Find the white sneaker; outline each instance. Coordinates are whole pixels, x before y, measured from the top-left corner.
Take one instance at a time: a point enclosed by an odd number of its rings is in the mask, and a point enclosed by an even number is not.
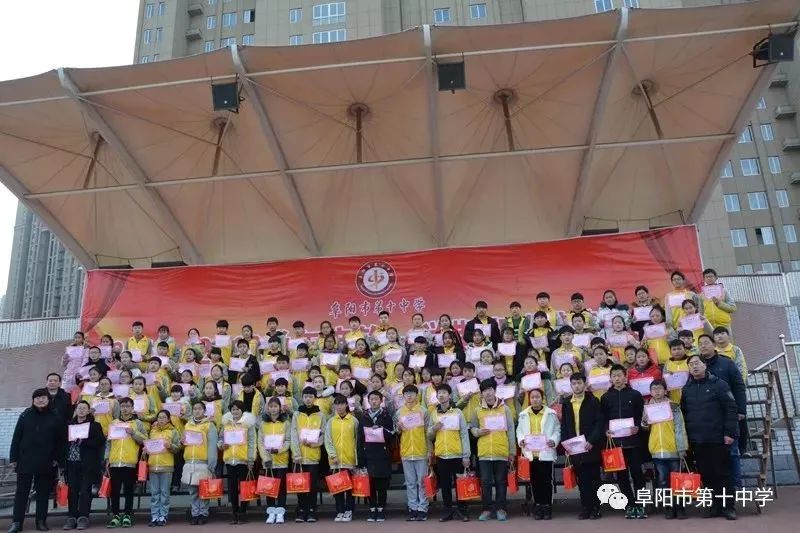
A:
[[[352,511],[345,511],[343,514],[342,522],[351,522],[352,520]]]
[[[338,513],[335,518],[334,521],[337,522],[342,522],[343,520],[343,513]]]
[[[278,524],[283,524],[284,522],[285,508],[275,508],[276,510],[276,516],[275,523]]]
[[[274,524],[276,520],[276,509],[273,507],[268,507],[267,510],[267,515],[266,524]]]

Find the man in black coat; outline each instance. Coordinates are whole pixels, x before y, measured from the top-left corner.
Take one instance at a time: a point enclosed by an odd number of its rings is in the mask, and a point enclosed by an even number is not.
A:
[[[626,371],[622,365],[616,364],[611,367],[610,372],[612,386],[601,398],[601,404],[604,418],[608,422],[615,420],[633,419],[633,427],[628,435],[618,437],[609,429],[607,437],[612,438],[615,444],[622,448],[626,466],[624,470],[612,473],[619,486],[621,491],[628,499],[629,504],[626,508],[626,518],[646,518],[644,507],[635,504],[637,492],[645,487],[645,481],[642,468],[643,458],[643,444],[640,432],[640,428],[644,405],[642,395],[637,391],[631,388],[627,382]],[[633,490],[631,486],[631,478],[633,482]]]
[[[469,343],[473,342],[473,334],[476,329],[481,329],[490,331],[485,336],[490,339],[493,347],[496,351],[499,342],[501,341],[501,334],[498,322],[488,314],[488,304],[484,301],[479,301],[475,304],[476,316],[465,325],[464,334],[464,342]]]
[[[13,533],[21,532],[31,488],[35,483],[36,493],[36,530],[41,531],[49,531],[46,522],[48,510],[48,502],[51,490],[54,484],[54,466],[64,464],[65,437],[66,433],[64,424],[59,415],[50,409],[50,394],[46,388],[34,390],[32,397],[32,406],[24,411],[19,418],[12,438],[10,450],[10,464],[16,468],[17,482],[13,512],[13,520],[8,532]]]
[[[729,495],[735,495],[731,475],[731,459],[729,447],[736,442],[738,434],[737,406],[728,384],[714,374],[709,373],[702,357],[694,354],[688,360],[690,377],[683,389],[680,403],[690,447],[693,453],[695,462],[703,481],[703,485],[711,490],[715,496],[714,505],[709,511],[708,517],[724,515],[727,520],[736,520],[736,515],[733,503],[727,499],[717,498],[724,491]]]
[[[570,454],[570,461],[575,467],[582,508],[579,519],[597,519],[601,517],[599,500],[597,494],[600,484],[601,451],[605,438],[605,423],[600,402],[593,394],[586,392],[586,377],[581,373],[575,373],[569,378],[573,394],[562,400],[561,442],[582,435],[586,438],[586,452]]]
[[[61,388],[62,383],[62,379],[60,375],[56,373],[51,373],[47,375],[46,384],[46,388],[50,398],[50,410],[56,413],[66,426],[71,419],[73,412],[71,399],[69,394]]]

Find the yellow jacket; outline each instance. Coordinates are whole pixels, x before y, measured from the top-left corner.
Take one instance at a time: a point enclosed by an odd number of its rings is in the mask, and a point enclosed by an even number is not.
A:
[[[688,373],[688,367],[687,358],[679,360],[668,359],[665,363],[663,370],[664,373],[675,373],[684,372]],[[680,404],[681,397],[682,393],[682,389],[676,389],[668,392],[671,401]]]
[[[167,450],[165,452],[156,454],[148,454],[147,458],[148,462],[148,467],[150,472],[172,472],[174,469],[174,455],[180,451],[181,445],[181,438],[180,433],[171,423],[161,430],[154,425],[150,431],[150,440],[155,440],[159,439],[165,441]]]
[[[430,426],[428,430],[428,438],[434,442],[434,453],[435,457],[444,459],[457,458],[469,458],[471,452],[469,443],[468,428],[466,421],[462,412],[451,404],[447,410],[443,411],[441,406],[437,406],[431,413],[430,420]],[[457,418],[459,422],[459,430],[448,430],[443,428],[438,431],[434,432],[433,428],[443,416],[451,417],[452,416]]]
[[[358,465],[357,458],[357,439],[359,423],[353,414],[348,412],[344,417],[335,414],[327,420],[325,431],[325,447],[329,458],[334,457],[339,461],[334,467],[341,468],[354,468]]]
[[[143,423],[135,415],[130,419],[126,420],[118,419],[113,420],[110,425],[127,424],[135,431],[122,439],[107,440],[105,457],[108,462],[110,467],[136,467],[142,442],[147,438],[147,431]]]
[[[262,393],[257,389],[255,389],[255,393],[251,405],[251,410],[250,412],[254,415],[256,419],[260,419],[261,416],[265,409],[266,401]],[[242,389],[237,395],[237,400],[244,402],[244,392]]]
[[[395,425],[400,433],[400,455],[403,460],[412,460],[427,459],[429,454],[428,441],[426,433],[429,426],[429,415],[428,411],[418,404],[410,409],[405,405],[398,409],[395,414]],[[400,424],[403,418],[409,415],[417,413],[421,414],[424,425],[406,430],[400,430]]]
[[[516,454],[516,443],[514,422],[509,409],[502,401],[497,400],[496,404],[490,407],[483,400],[474,416],[471,424],[473,433],[478,439],[478,457],[482,460],[508,460],[508,457]],[[501,416],[505,418],[506,426],[505,431],[494,431],[482,436],[478,435],[478,430],[485,427],[485,419],[491,416]]]
[[[304,404],[295,411],[292,417],[291,430],[291,451],[293,457],[301,457],[302,464],[318,464],[321,457],[321,448],[324,443],[324,430],[326,417],[316,405],[308,409]],[[310,446],[301,441],[300,434],[304,429],[319,430],[320,434],[320,446]]]
[[[234,420],[232,414],[229,412],[222,417],[221,424],[220,438],[218,440],[218,446],[223,452],[223,460],[225,464],[230,465],[246,464],[251,465],[255,462],[256,453],[257,451],[255,426],[256,420],[252,413],[244,412],[239,420]],[[230,444],[226,446],[226,439],[225,435],[233,432],[241,432],[243,439],[243,444]]]
[[[649,425],[649,433],[648,444],[649,450],[653,458],[664,459],[676,459],[688,449],[688,441],[682,414],[679,404],[670,403],[673,415],[673,420],[655,423]],[[648,423],[645,410],[642,421],[644,423]],[[647,404],[655,403],[652,399]]]
[[[202,437],[202,443],[197,445],[184,444],[183,455],[186,463],[199,463],[208,464],[208,469],[213,470],[217,461],[217,449],[218,433],[215,424],[208,418],[204,418],[198,421],[191,417],[185,424],[183,436],[185,441],[187,432],[199,433]]]
[[[275,422],[267,415],[263,415],[268,418],[262,419],[258,433],[258,450],[263,464],[270,463],[272,468],[286,468],[289,464],[289,451],[291,447],[291,421],[285,415],[281,415]],[[278,452],[274,453],[270,452],[265,448],[264,437],[272,435],[283,435],[283,443]]]

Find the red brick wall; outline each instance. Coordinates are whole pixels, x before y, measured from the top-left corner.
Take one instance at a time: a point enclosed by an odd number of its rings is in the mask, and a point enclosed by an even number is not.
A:
[[[26,406],[30,404],[31,393],[35,388],[44,386],[46,375],[51,372],[62,372],[61,361],[67,341],[60,341],[55,343],[0,350],[0,396],[0,408]]]

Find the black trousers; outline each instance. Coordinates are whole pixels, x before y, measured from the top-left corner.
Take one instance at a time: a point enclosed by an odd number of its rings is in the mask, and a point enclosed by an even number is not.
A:
[[[715,496],[721,494],[723,489],[730,495],[734,494],[733,482],[731,477],[730,454],[729,449],[724,443],[706,444],[691,443],[690,446],[693,452],[696,466],[701,476],[704,487],[711,489]],[[715,498],[714,506],[719,507],[723,499]],[[730,507],[734,504],[725,498],[725,507]]]
[[[113,467],[109,468],[111,484],[111,510],[114,515],[120,514],[120,495],[124,491],[124,514],[132,514],[133,510],[134,491],[137,480],[137,468],[133,467]]]
[[[96,477],[96,467],[89,469],[84,466],[80,461],[67,462],[68,504],[68,514],[70,518],[88,517],[90,511],[92,499],[91,489]]]
[[[35,486],[36,492],[36,521],[47,520],[50,493],[54,483],[54,478],[52,473],[49,469],[47,472],[42,472],[34,474],[17,474],[17,481],[14,501],[13,516],[13,523],[23,524],[28,504],[28,500],[32,486]]]
[[[498,460],[494,461],[486,460],[479,460],[479,470],[482,494],[481,496],[483,511],[489,511],[506,510],[507,482],[507,476],[509,469],[509,465],[507,460]],[[495,492],[495,496],[494,501],[492,498],[492,488]]]
[[[530,462],[531,488],[534,503],[540,505],[552,505],[553,495],[553,461],[540,461],[536,459]]]
[[[446,512],[452,512],[453,504],[453,490],[455,486],[456,475],[464,472],[463,461],[461,458],[453,458],[447,459],[437,458],[436,466],[438,483],[442,496],[442,501]],[[466,512],[466,503],[456,501],[459,511]]]
[[[279,493],[277,498],[266,497],[268,507],[276,507],[285,508],[286,504],[286,475],[289,469],[285,468],[273,468],[267,472],[272,477],[280,479],[281,481]]]
[[[623,448],[623,453],[626,465],[626,469],[612,473],[612,477],[619,486],[621,491],[628,499],[629,505],[633,505],[636,500],[636,495],[639,490],[645,488],[645,481],[642,466],[643,460],[641,447],[633,447],[631,448]],[[631,479],[633,483],[633,490],[631,487]]]
[[[336,514],[343,513],[347,511],[353,512],[354,508],[354,498],[351,490],[346,491],[338,493],[334,495]]]
[[[382,478],[370,477],[370,493],[369,504],[370,508],[380,508],[382,509],[386,507],[387,499],[387,491],[390,485],[391,478]]]
[[[242,513],[246,512],[247,502],[239,502],[239,483],[247,478],[248,468],[246,464],[239,464],[237,465],[225,465],[228,479],[228,496],[232,507],[233,513]]]
[[[589,462],[580,464],[575,466],[575,470],[582,508],[587,509],[598,508],[600,504],[597,493],[601,483],[600,470],[600,464],[596,462]]]
[[[746,418],[742,420],[739,420],[738,424],[739,430],[739,436],[737,444],[739,449],[740,455],[746,453],[748,446],[749,434],[749,430]]]
[[[311,488],[310,492],[297,495],[298,507],[298,511],[301,512],[315,511],[317,504],[317,490],[319,474],[319,464],[307,464],[302,466],[302,472],[310,472],[311,482]]]

